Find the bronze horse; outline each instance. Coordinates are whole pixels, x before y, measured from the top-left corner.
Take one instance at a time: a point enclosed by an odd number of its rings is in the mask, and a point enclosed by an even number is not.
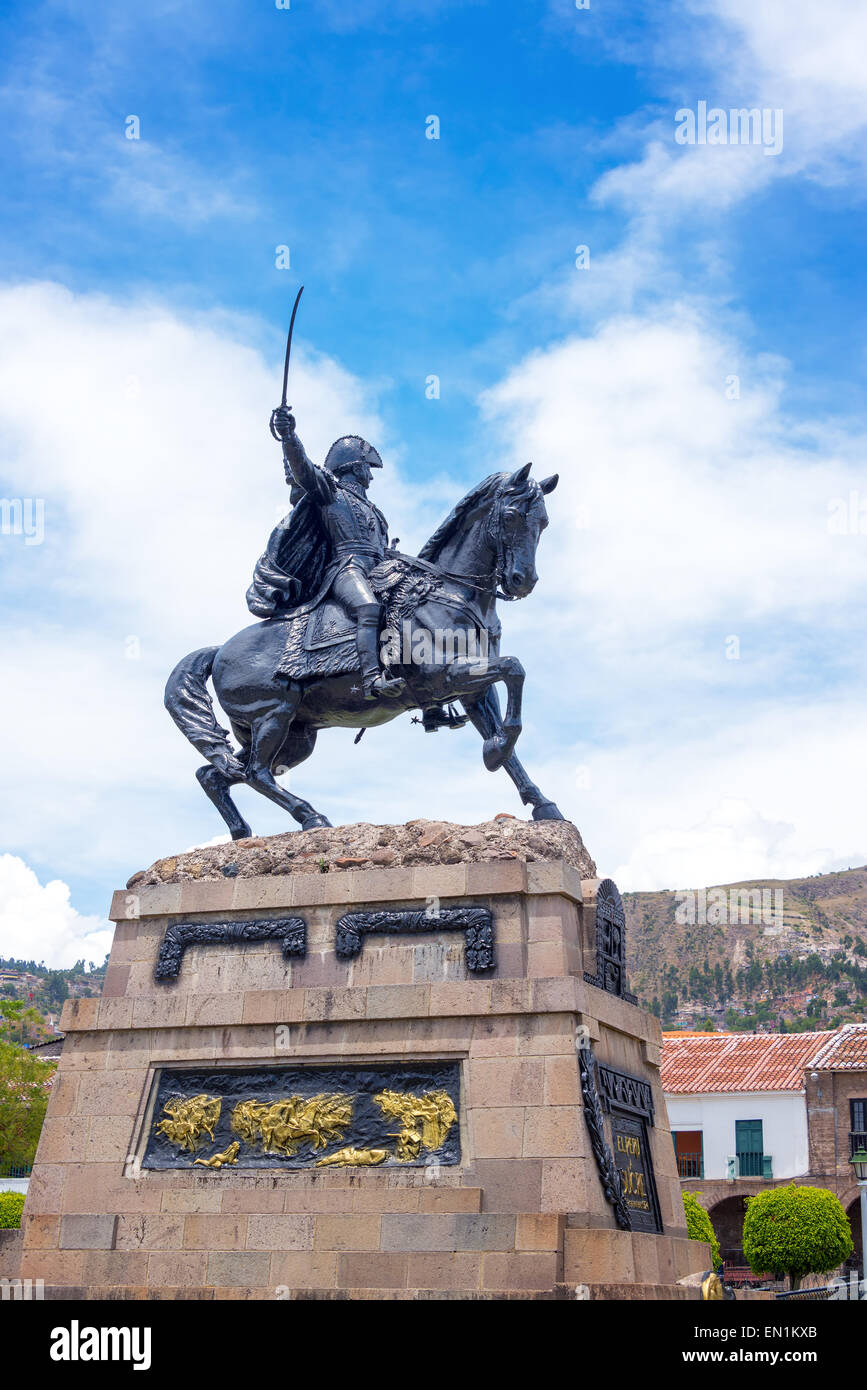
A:
[[[360,729],[379,726],[410,710],[424,710],[456,700],[483,738],[483,762],[489,771],[504,768],[536,820],[564,818],[531,780],[513,751],[520,732],[524,671],[517,658],[499,655],[500,626],[496,612],[497,599],[514,600],[528,596],[537,582],[535,555],[541,533],[548,523],[544,497],[557,486],[557,474],[537,484],[528,464],[513,473],[493,473],[464,497],[415,558],[391,553],[385,563],[398,576],[422,577],[419,602],[409,605],[396,628],[387,660],[390,671],[406,681],[401,693],[365,701],[355,668],[332,674],[313,673],[294,680],[278,673],[292,622],[291,614],[254,623],[222,645],[192,652],[177,665],[167,683],[164,703],[179,728],[209,761],[195,775],[237,840],[253,834],[231,798],[230,788],[243,782],[287,810],[304,829],[331,824],[312,805],[279,785],[274,775],[295,767],[312,754],[318,730],[334,726]],[[236,752],[216,717],[207,686],[209,676],[240,747]],[[507,706],[503,716],[495,686],[500,681],[506,686]]]

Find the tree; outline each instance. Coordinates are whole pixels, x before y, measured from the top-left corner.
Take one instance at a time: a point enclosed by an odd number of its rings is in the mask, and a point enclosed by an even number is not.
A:
[[[711,1248],[713,1269],[719,1269],[722,1265],[722,1261],[719,1243],[708,1213],[692,1192],[682,1191],[682,1197],[688,1235],[690,1239],[704,1241],[710,1244]]]
[[[50,1084],[55,1071],[55,1065],[37,1058],[26,1049],[0,1038],[0,1165],[27,1166],[32,1163],[41,1130],[49,1095]]]
[[[0,1000],[0,1040],[14,1039],[21,1044],[38,1038],[45,1032],[45,1019],[34,1007],[25,1005],[24,1001],[17,999],[12,1001]]]
[[[753,1273],[788,1274],[792,1290],[796,1289],[806,1273],[826,1273],[836,1268],[852,1253],[853,1245],[848,1218],[838,1198],[826,1189],[792,1184],[768,1190],[748,1199],[743,1229],[743,1250]]]

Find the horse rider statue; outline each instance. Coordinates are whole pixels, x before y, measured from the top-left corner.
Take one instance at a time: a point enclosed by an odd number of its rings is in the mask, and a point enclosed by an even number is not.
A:
[[[286,480],[291,488],[292,513],[274,529],[265,552],[258,562],[247,596],[248,609],[259,618],[296,615],[301,608],[312,609],[327,596],[339,601],[354,622],[363,693],[366,700],[399,694],[404,688],[404,679],[391,677],[382,670],[379,653],[380,602],[375,595],[367,575],[389,553],[387,520],[367,495],[374,469],[384,466],[377,450],[358,435],[341,436],[329,449],[323,469],[313,464],[296,432],[295,420],[288,407],[278,407],[273,416],[274,431],[282,442]]]

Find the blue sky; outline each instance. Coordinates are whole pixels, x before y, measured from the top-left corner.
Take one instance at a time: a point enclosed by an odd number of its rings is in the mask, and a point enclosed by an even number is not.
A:
[[[457,496],[487,471],[532,459],[541,474],[560,470],[534,596],[505,615],[506,633],[529,673],[522,757],[580,827],[601,866],[634,889],[818,871],[867,858],[857,786],[867,768],[863,729],[865,544],[857,520],[863,500],[864,102],[860,62],[867,22],[856,0],[832,0],[819,12],[806,0],[678,0],[659,8],[619,3],[387,3],[342,0],[120,6],[72,1],[7,6],[0,23],[2,155],[0,239],[0,487],[7,498],[44,499],[44,540],[0,535],[7,664],[5,724],[17,732],[8,756],[0,880],[0,954],[68,955],[99,923],[112,888],[150,860],[221,831],[192,777],[195,761],[162,712],[161,685],[178,656],[244,625],[243,588],[286,493],[267,429],[292,297],[303,280],[293,392],[302,437],[319,457],[336,434],[363,427],[387,458],[378,494],[404,544],[421,544]],[[520,807],[506,780],[487,779],[471,736],[427,738],[401,724],[351,754],[337,733],[292,784],[338,821],[436,815],[469,820]],[[675,112],[698,105],[783,111],[783,147],[677,145]],[[245,802],[263,832],[288,828],[274,807]],[[831,529],[833,507],[860,487],[848,532]],[[275,268],[277,246],[289,245],[291,269]],[[440,399],[425,398],[428,375],[441,377]],[[140,118],[140,140],[124,138],[129,116]],[[575,267],[576,246],[590,246],[589,267]]]

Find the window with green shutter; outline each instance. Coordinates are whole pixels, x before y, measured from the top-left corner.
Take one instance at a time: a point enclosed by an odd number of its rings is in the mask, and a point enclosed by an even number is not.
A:
[[[761,1119],[736,1121],[735,1149],[738,1160],[740,1176],[763,1176],[763,1128]]]

